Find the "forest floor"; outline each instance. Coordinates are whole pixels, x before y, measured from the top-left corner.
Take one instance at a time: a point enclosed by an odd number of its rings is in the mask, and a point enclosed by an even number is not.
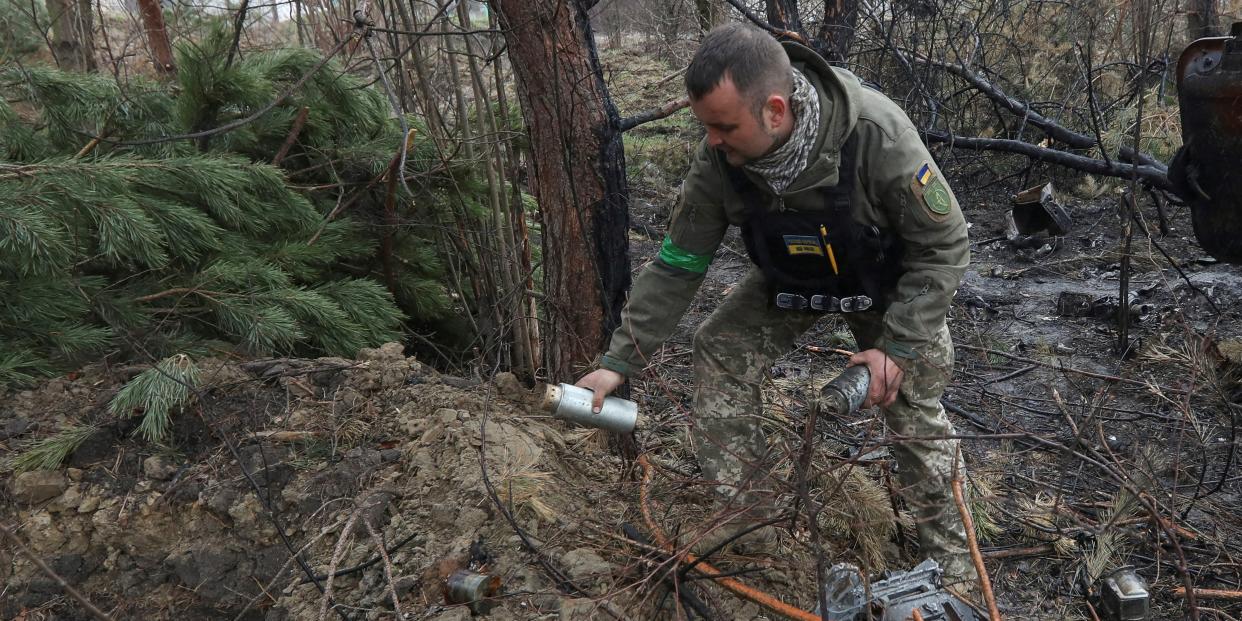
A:
[[[0,399],[0,459],[71,424],[93,423],[99,428],[58,470],[11,474],[0,498],[0,519],[51,569],[115,619],[389,619],[399,608],[407,619],[511,619],[682,618],[666,556],[627,539],[626,524],[650,537],[653,524],[679,541],[689,541],[713,524],[708,496],[680,439],[692,394],[689,337],[749,267],[736,238],[728,239],[679,330],[631,388],[643,419],[636,441],[655,464],[647,485],[637,464],[615,456],[604,433],[565,426],[538,409],[539,394],[508,374],[447,375],[406,356],[398,343],[362,352],[355,359],[204,360],[200,399],[174,418],[172,441],[156,447],[132,437],[136,421],[109,416],[107,402],[140,368],[99,363]],[[1038,167],[1014,178],[996,178],[968,153],[942,161],[971,227],[973,260],[950,313],[958,364],[944,399],[966,452],[972,512],[1001,611],[1007,619],[1091,619],[1082,588],[1113,568],[1133,566],[1149,585],[1153,619],[1182,619],[1187,606],[1177,587],[1242,589],[1242,476],[1236,475],[1238,366],[1242,361],[1242,271],[1207,258],[1194,242],[1187,210],[1172,208],[1168,236],[1134,234],[1132,288],[1136,296],[1129,349],[1122,355],[1107,299],[1119,292],[1119,185]],[[820,423],[815,464],[827,559],[857,563],[870,573],[911,568],[919,559],[909,536],[909,520],[887,491],[882,417],[874,410]],[[699,134],[687,112],[627,133],[627,165],[634,188],[631,247],[635,269],[654,256],[689,149]],[[805,407],[818,386],[842,370],[844,358],[826,349],[855,347],[844,325],[829,316],[772,368],[764,425],[773,448],[797,456]],[[722,554],[711,560],[738,579],[806,611],[815,606],[815,561],[804,525],[781,531],[775,548],[764,554]],[[0,545],[0,619],[88,619],[58,582],[7,543]],[[624,116],[677,97],[681,81],[669,64],[605,49],[610,85]],[[1063,237],[1010,240],[1005,233],[1010,194],[1051,179],[1075,226]],[[676,589],[696,592],[716,619],[775,618],[692,573],[677,578]],[[474,609],[444,601],[444,581],[459,568],[500,577],[500,594]],[[1200,618],[1242,618],[1242,602],[1199,599]],[[1082,313],[1057,308],[1065,291],[1087,303]],[[643,486],[650,485],[649,520],[639,507]],[[1146,221],[1156,230],[1153,207],[1143,202]],[[773,474],[792,482],[791,465]]]

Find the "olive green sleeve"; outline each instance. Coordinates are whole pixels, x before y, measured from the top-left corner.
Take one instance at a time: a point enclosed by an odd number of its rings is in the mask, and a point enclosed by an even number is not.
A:
[[[883,208],[887,219],[904,243],[903,273],[892,294],[885,314],[881,339],[877,346],[885,351],[899,364],[916,357],[928,347],[946,316],[970,258],[966,224],[959,205],[940,170],[919,138],[917,131],[908,122],[889,134],[874,125],[869,129],[879,133],[870,152],[863,155],[865,164],[859,173],[864,177],[866,190]]]
[[[700,145],[683,186],[658,256],[642,268],[632,287],[628,301],[621,315],[621,323],[613,333],[608,349],[601,361],[601,366],[629,376],[643,369],[652,355],[676,328],[702,282],[707,269],[728,227],[721,201],[720,189],[722,180],[718,167],[704,145]]]

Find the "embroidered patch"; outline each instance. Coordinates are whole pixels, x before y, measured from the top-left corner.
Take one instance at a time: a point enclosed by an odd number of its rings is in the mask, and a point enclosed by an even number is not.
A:
[[[925,161],[915,176],[915,181],[921,186],[926,186],[931,181],[934,176],[934,174],[928,162]]]
[[[928,209],[932,212],[939,215],[949,215],[952,205],[952,199],[947,188],[942,179],[936,178],[925,186],[922,198]]]
[[[814,236],[784,235],[783,239],[787,249],[788,254],[792,256],[803,255],[814,255],[823,256],[823,252],[819,238]]]
[[[953,208],[953,197],[949,197],[949,188],[945,187],[943,179],[935,178],[923,190],[923,202],[928,205],[928,210],[936,214],[943,216],[949,215],[949,210]]]
[[[940,222],[945,220],[952,210],[953,199],[944,180],[936,175],[926,162],[915,175],[910,185],[912,193],[922,204],[928,215],[933,221]]]

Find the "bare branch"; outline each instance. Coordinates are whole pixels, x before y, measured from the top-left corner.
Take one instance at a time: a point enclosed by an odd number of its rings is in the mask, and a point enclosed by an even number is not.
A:
[[[1024,155],[1032,159],[1094,174],[1124,178],[1136,173],[1140,179],[1156,188],[1172,192],[1173,188],[1165,167],[1152,165],[1137,165],[1118,162],[1109,163],[1099,159],[1044,147],[1018,140],[989,138],[961,137],[937,130],[927,130],[923,133],[928,142],[946,143],[955,148],[1002,151]]]
[[[623,132],[634,128],[639,125],[668,117],[680,110],[688,107],[689,103],[688,96],[683,98],[669,102],[658,108],[650,110],[631,116],[620,119],[619,124],[619,130]]]
[[[895,50],[895,54],[908,62],[916,62],[941,69],[964,80],[981,93],[1045,133],[1049,137],[1076,149],[1089,149],[1097,146],[1098,142],[1094,137],[1071,130],[1033,110],[1030,105],[1008,95],[998,86],[979,73],[963,65],[926,58],[907,51]],[[1159,170],[1162,174],[1167,174],[1167,166],[1146,153],[1137,153],[1137,160],[1139,164]],[[1124,146],[1120,150],[1120,158],[1124,161],[1132,162],[1136,161],[1135,149]]]

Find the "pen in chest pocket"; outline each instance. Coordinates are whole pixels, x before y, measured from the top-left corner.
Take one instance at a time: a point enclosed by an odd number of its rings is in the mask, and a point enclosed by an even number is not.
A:
[[[834,275],[839,274],[838,266],[832,246],[828,241],[827,236],[827,230],[825,225],[821,224],[820,227],[820,232],[821,240],[833,271]]]

